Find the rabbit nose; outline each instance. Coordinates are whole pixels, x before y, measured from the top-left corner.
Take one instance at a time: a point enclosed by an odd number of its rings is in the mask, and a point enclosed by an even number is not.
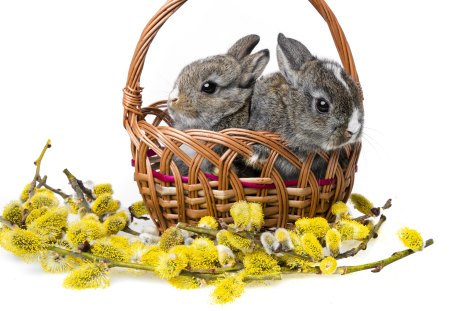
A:
[[[169,106],[176,104],[176,103],[178,100],[178,98],[171,98],[173,99],[169,99]]]
[[[344,135],[346,139],[350,139],[355,133],[351,131],[347,130]]]

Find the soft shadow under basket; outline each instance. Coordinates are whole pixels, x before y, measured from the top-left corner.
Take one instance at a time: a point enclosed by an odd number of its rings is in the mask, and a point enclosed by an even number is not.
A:
[[[325,179],[318,180],[310,170],[315,154],[311,154],[302,164],[283,144],[277,135],[240,129],[229,129],[219,132],[199,130],[178,131],[170,126],[171,120],[166,111],[166,104],[163,100],[143,108],[140,79],[146,55],[151,44],[158,31],[172,14],[188,0],[169,0],[155,15],[146,26],[139,41],[132,59],[123,98],[124,114],[124,126],[128,132],[131,140],[131,149],[135,171],[135,180],[152,219],[161,232],[180,221],[194,224],[207,215],[222,219],[228,223],[232,221],[229,211],[233,203],[242,200],[262,203],[266,227],[289,227],[300,217],[322,216],[331,219],[331,205],[337,201],[347,201],[353,187],[356,168],[361,147],[360,143],[343,148],[343,153],[348,160],[348,167],[342,168],[339,163],[339,151],[319,154],[328,164]],[[309,0],[327,23],[344,68],[358,84],[358,78],[351,51],[344,34],[334,14],[324,0]],[[232,161],[239,155],[250,157],[250,146],[256,143],[266,145],[272,150],[259,178],[240,178],[232,168]],[[284,156],[300,170],[298,181],[284,181],[273,165],[278,156]],[[180,157],[189,167],[188,176],[182,176],[172,160],[174,156]],[[218,168],[218,172],[214,175],[202,172],[199,166],[205,158]],[[184,143],[197,153],[192,159],[186,155],[180,148]],[[218,144],[226,147],[226,152],[220,156],[211,149]],[[162,121],[169,126],[161,126]]]

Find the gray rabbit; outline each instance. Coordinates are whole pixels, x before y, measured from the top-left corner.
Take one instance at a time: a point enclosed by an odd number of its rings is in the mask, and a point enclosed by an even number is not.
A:
[[[228,128],[246,128],[249,120],[250,106],[255,81],[259,78],[269,61],[269,50],[266,49],[250,54],[259,42],[259,35],[249,35],[240,39],[230,48],[226,54],[216,55],[195,61],[183,68],[176,81],[168,102],[168,111],[174,122],[174,127],[179,130],[194,129],[202,129],[214,131],[218,131]],[[178,167],[182,169],[182,174],[186,174],[186,168],[179,159],[175,159]],[[202,169],[212,172],[213,168],[209,162],[208,165],[202,165]],[[223,153],[224,148],[219,146],[214,149],[218,154]],[[193,150],[181,147],[188,153]]]
[[[224,54],[208,57],[194,62],[183,68],[176,81],[168,103],[168,111],[174,122],[174,127],[181,130],[190,129],[202,129],[218,131],[228,128],[245,128],[249,120],[250,104],[254,85],[257,78],[261,75],[269,60],[269,51],[265,49],[253,54],[251,52],[259,42],[259,35],[249,35],[240,39]]]
[[[277,133],[284,139],[290,149],[304,162],[309,152],[328,151],[337,149],[360,140],[362,134],[364,119],[364,112],[362,102],[362,95],[357,85],[337,62],[314,57],[302,43],[278,34],[277,58],[280,71],[258,80],[255,86],[248,129],[269,131]],[[280,156],[275,163],[275,167],[285,179],[298,179],[298,170],[284,158]],[[247,164],[254,167],[260,167],[268,157],[269,149],[261,145],[253,145],[254,155],[247,160]],[[317,177],[323,178],[327,163],[317,155],[312,168]]]

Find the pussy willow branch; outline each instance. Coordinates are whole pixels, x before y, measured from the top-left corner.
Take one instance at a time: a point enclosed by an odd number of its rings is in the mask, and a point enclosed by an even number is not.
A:
[[[371,239],[377,236],[379,228],[380,228],[382,224],[386,221],[386,217],[385,215],[381,215],[379,220],[377,224],[371,230],[366,238],[362,240],[358,246],[350,250],[340,254],[335,257],[336,259],[340,259],[350,257],[356,255],[359,251],[367,249],[367,245]]]
[[[51,147],[51,141],[52,140],[48,139],[41,153],[38,158],[34,163],[36,165],[36,169],[34,177],[31,183],[30,184],[30,188],[28,193],[29,195],[29,200],[32,198],[35,192],[35,188],[39,178],[40,178],[40,171],[41,163],[47,149]]]
[[[198,234],[207,235],[212,237],[216,237],[216,236],[219,231],[217,230],[199,227],[192,226],[185,223],[178,223],[177,226],[177,228],[188,231]]]
[[[111,268],[117,267],[134,269],[154,272],[155,270],[152,266],[140,264],[121,262],[115,261],[98,256],[92,254],[87,252],[78,252],[72,251],[62,248],[55,246],[47,246],[46,249],[57,253],[61,255],[69,256],[74,257],[85,259],[92,261],[105,263]],[[237,272],[243,269],[243,265],[238,265],[231,268],[217,268],[205,270],[188,270],[186,269],[181,271],[180,275],[191,276],[208,280],[216,279],[225,273]],[[249,276],[249,280],[254,279],[265,279],[272,280],[276,276],[272,275],[268,275],[266,279],[264,276],[260,276],[256,278],[252,278],[252,276]]]
[[[73,174],[68,171],[68,169],[64,169],[63,171],[65,175],[66,175],[68,179],[70,184],[74,190],[76,194],[77,198],[79,198],[81,207],[83,208],[85,212],[90,213],[91,209],[85,197],[84,193],[81,189],[77,179]]]
[[[80,189],[85,195],[88,202],[91,202],[95,200],[95,198],[93,194],[91,189],[85,187],[85,186],[81,180],[76,179],[77,182]]]
[[[337,268],[335,274],[339,274],[343,275],[364,270],[373,269],[372,272],[380,272],[383,268],[392,263],[408,256],[416,252],[410,249],[406,249],[406,250],[393,253],[391,256],[385,259],[365,264],[354,266],[342,266]],[[424,248],[428,247],[434,243],[433,239],[430,239],[425,242]]]

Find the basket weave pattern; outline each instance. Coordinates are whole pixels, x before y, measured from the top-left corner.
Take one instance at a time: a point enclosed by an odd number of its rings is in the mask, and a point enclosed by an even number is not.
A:
[[[169,0],[155,15],[146,26],[137,45],[130,67],[126,86],[123,91],[124,125],[131,139],[131,151],[135,168],[135,179],[151,217],[161,232],[177,222],[196,223],[202,217],[208,215],[231,222],[229,210],[234,201],[244,200],[262,203],[264,212],[266,227],[289,227],[300,217],[322,216],[328,218],[332,217],[330,209],[332,203],[341,200],[346,202],[352,190],[357,163],[361,147],[360,143],[343,148],[344,154],[348,161],[348,166],[343,169],[339,163],[339,151],[318,154],[329,163],[324,180],[318,181],[312,172],[311,168],[315,154],[311,154],[303,163],[285,146],[278,136],[274,134],[240,129],[229,129],[218,132],[199,130],[180,131],[171,127],[172,121],[166,111],[166,101],[160,101],[146,107],[142,107],[142,89],[139,82],[148,50],[159,29],[187,0]],[[332,11],[323,0],[309,0],[327,23],[345,69],[358,84],[358,77],[351,51],[344,34]],[[270,147],[271,153],[263,168],[259,178],[240,178],[232,168],[232,163],[238,155],[245,157],[251,157],[250,145],[257,143]],[[274,167],[274,163],[278,156],[284,156],[300,171],[298,181],[284,181]],[[219,169],[216,176],[202,172],[199,167],[205,158]],[[188,177],[183,177],[172,159],[175,155],[189,167]],[[197,153],[192,159],[179,147],[185,145]],[[213,151],[213,147],[218,145],[225,146],[226,153],[219,155]]]

